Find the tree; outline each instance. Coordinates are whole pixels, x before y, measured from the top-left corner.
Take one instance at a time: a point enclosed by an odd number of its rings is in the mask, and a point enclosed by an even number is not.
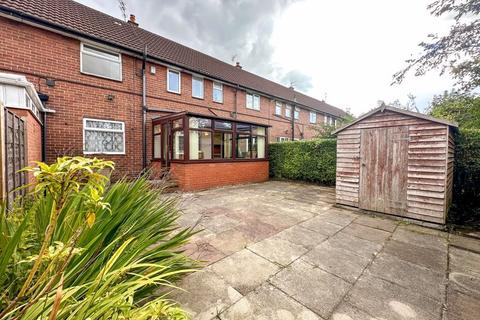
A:
[[[480,129],[480,97],[475,97],[459,93],[454,91],[450,92],[445,91],[442,95],[434,96],[432,103],[428,111],[429,114],[435,117],[442,118],[451,121],[457,122],[462,129]]]
[[[479,17],[480,9],[480,0],[437,0],[430,4],[428,7],[432,15],[439,17],[441,16],[452,15],[455,21],[448,34],[443,36],[432,34],[428,35],[429,40],[418,45],[424,50],[418,57],[405,60],[408,64],[406,68],[393,75],[394,83],[401,83],[405,76],[409,71],[414,70],[415,76],[420,76],[431,70],[440,70],[441,75],[448,71],[456,81],[456,84],[462,92],[471,92],[480,86],[480,21]]]

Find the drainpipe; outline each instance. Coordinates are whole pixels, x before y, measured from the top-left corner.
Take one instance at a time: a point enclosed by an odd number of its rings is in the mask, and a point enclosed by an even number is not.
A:
[[[147,45],[145,45],[144,49],[142,65],[142,170],[145,170],[147,166],[147,152],[146,129],[146,124],[147,118],[146,116],[147,112],[146,89],[146,67],[147,49]]]

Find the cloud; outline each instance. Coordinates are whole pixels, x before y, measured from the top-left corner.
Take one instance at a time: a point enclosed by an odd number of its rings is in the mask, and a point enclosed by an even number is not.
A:
[[[306,74],[305,74],[298,70],[292,70],[283,75],[281,79],[281,81],[284,85],[288,86],[293,85],[294,88],[299,91],[306,92],[313,88],[313,81],[312,77]]]

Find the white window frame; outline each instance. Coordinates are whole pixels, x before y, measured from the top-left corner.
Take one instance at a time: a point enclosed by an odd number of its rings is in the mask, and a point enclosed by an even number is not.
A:
[[[275,115],[280,116],[282,115],[283,104],[281,102],[277,101],[275,103]],[[279,110],[276,109],[279,108]]]
[[[257,94],[247,92],[246,95],[246,108],[248,109],[255,110],[259,111],[261,107],[260,104],[260,100],[261,102],[260,96]],[[258,108],[255,107],[255,99],[258,99]],[[252,104],[250,107],[248,102],[249,100],[249,96],[250,96]]]
[[[172,93],[181,94],[181,72],[178,70],[173,69],[169,68],[167,68],[167,91]],[[169,85],[170,85],[169,72],[178,73],[179,79],[178,88],[178,92],[173,90],[170,90]]]
[[[117,121],[100,119],[90,118],[83,118],[83,154],[103,154],[120,155],[124,155],[126,154],[125,149],[125,123],[122,121]],[[123,151],[121,152],[106,152],[86,151],[85,148],[85,131],[87,130],[91,131],[114,132],[121,132],[123,135],[123,147],[122,145]],[[86,128],[86,122],[89,121],[94,121],[99,122],[114,123],[121,124],[122,126],[122,130],[113,129],[91,128]]]
[[[204,79],[203,77],[192,75],[192,97],[199,99],[204,99],[205,94]],[[202,84],[202,95],[200,96],[195,96],[194,94],[193,85],[195,80],[200,80]]]
[[[80,48],[80,72],[83,74],[90,75],[102,78],[121,82],[123,81],[122,56],[119,52],[109,49],[95,45],[93,45],[88,43],[84,44],[82,41]],[[87,72],[83,70],[83,54],[94,56],[98,58],[117,63],[119,63],[119,69],[120,67],[119,73],[120,77],[119,79],[105,76],[96,74],[95,73]],[[84,51],[84,47],[85,45],[94,49],[105,51],[109,53],[118,55],[118,60],[111,59],[103,56],[97,55],[94,53]]]
[[[309,120],[310,123],[313,124],[317,123],[317,114],[314,112],[310,111]],[[313,122],[312,120],[313,117]]]
[[[222,83],[213,81],[212,86],[212,101],[218,103],[223,103],[224,99],[224,94],[223,85]],[[216,100],[215,101],[215,97],[214,93],[216,89],[215,88],[216,85],[220,87],[219,88],[221,91],[221,99],[220,101]],[[218,88],[217,89],[218,91]]]
[[[281,142],[279,143],[290,141],[290,138],[288,137],[278,136],[277,138],[277,142]]]
[[[300,109],[296,107],[293,108],[294,112],[293,110],[294,115],[294,119],[298,120],[300,115]]]
[[[285,117],[290,118],[292,117],[292,109],[293,111],[292,105],[286,104],[285,109]],[[289,110],[289,115],[288,113]]]

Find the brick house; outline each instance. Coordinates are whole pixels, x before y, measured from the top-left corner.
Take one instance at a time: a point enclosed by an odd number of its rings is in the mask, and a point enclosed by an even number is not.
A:
[[[334,124],[345,115],[344,111],[296,91],[243,70],[240,65],[233,66],[140,28],[133,17],[127,23],[70,0],[0,0],[0,72],[24,75],[41,95],[48,98],[46,108],[55,112],[44,115],[44,160],[51,161],[60,155],[86,154],[115,161],[118,174],[136,175],[146,168],[153,168],[154,173],[167,166],[183,189],[197,189],[226,184],[266,180],[268,176],[267,142],[312,138],[315,133],[314,127],[325,123]]]

